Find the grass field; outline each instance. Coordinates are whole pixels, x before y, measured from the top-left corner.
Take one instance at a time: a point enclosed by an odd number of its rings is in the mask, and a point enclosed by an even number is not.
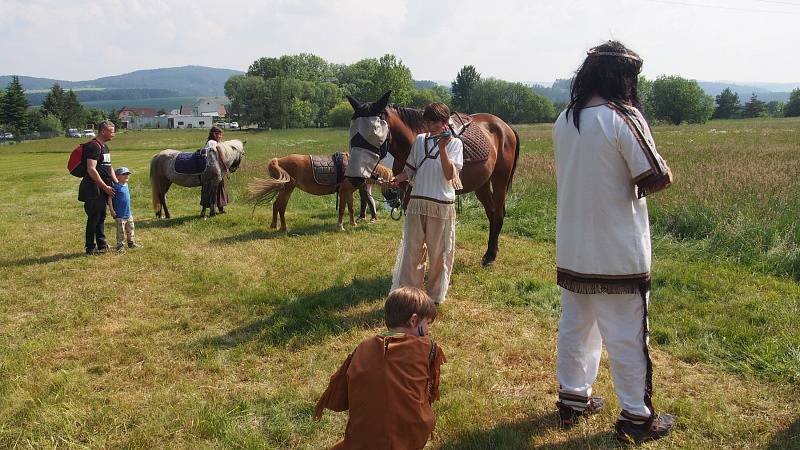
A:
[[[346,149],[347,131],[322,129],[225,134],[247,141],[247,160],[231,180],[229,214],[199,221],[199,191],[173,187],[168,197],[173,220],[152,219],[147,169],[150,157],[160,148],[196,149],[206,136],[202,130],[125,131],[111,143],[114,165],[132,167],[131,188],[138,235],[145,248],[122,255],[82,256],[84,213],[76,198],[78,181],[65,171],[65,161],[75,142],[62,138],[0,146],[0,448],[148,448],[323,448],[341,438],[347,414],[327,412],[319,424],[311,419],[313,406],[337,366],[360,341],[382,329],[382,307],[400,234],[400,224],[383,215],[378,223],[335,232],[334,198],[294,193],[287,212],[287,235],[268,230],[271,208],[250,206],[241,200],[247,180],[264,175],[267,159],[289,153],[329,153]],[[800,448],[800,332],[796,329],[800,305],[800,119],[714,121],[702,126],[656,127],[655,140],[677,177],[673,188],[648,198],[654,232],[654,283],[651,318],[656,408],[678,416],[678,427],[672,436],[644,448]],[[433,406],[439,420],[430,449],[615,448],[612,430],[617,410],[606,362],[594,391],[609,398],[610,408],[569,432],[555,428],[555,350],[559,300],[554,271],[555,186],[550,126],[518,126],[523,146],[497,263],[489,270],[480,267],[488,227],[476,198],[466,195],[458,224],[456,262],[450,295],[431,331],[449,359],[442,372],[442,399]]]

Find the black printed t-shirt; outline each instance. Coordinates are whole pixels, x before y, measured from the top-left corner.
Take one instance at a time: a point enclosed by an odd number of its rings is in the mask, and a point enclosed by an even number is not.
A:
[[[97,161],[97,170],[104,183],[111,186],[113,181],[112,174],[111,156],[107,145],[103,144],[96,140],[92,140],[84,145],[83,152],[84,163],[90,159]],[[92,179],[88,174],[82,180],[79,189],[79,200],[84,201],[95,198],[103,193]]]

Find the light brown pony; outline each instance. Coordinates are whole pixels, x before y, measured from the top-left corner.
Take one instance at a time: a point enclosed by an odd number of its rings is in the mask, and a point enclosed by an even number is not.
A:
[[[470,115],[471,122],[470,127],[479,127],[491,144],[488,159],[472,164],[465,164],[459,175],[463,186],[456,194],[473,192],[482,204],[490,224],[487,250],[482,259],[483,266],[493,263],[497,255],[499,234],[502,228],[505,214],[505,201],[511,186],[519,155],[519,137],[516,131],[501,119],[491,114],[480,113]],[[388,105],[390,90],[375,102],[361,102],[348,96],[350,103],[354,110],[353,122],[361,117],[378,118],[385,121],[388,126],[388,134],[383,145],[388,146],[388,152],[394,156],[393,172],[398,175],[403,169],[417,135],[424,132],[422,114],[421,110]],[[356,152],[377,153],[377,150],[365,148],[380,140],[373,136],[351,137],[351,165],[346,175],[362,176],[371,170],[369,160]],[[362,167],[355,167],[354,161],[361,161]],[[381,126],[375,126],[374,130],[379,130]]]
[[[310,155],[304,154],[291,154],[281,158],[274,158],[269,162],[267,170],[272,179],[255,179],[248,184],[247,191],[248,198],[258,203],[274,201],[271,228],[277,228],[277,220],[279,215],[281,224],[279,231],[287,231],[285,219],[285,212],[290,197],[295,187],[313,195],[328,195],[338,193],[339,197],[338,217],[337,230],[344,230],[343,221],[345,206],[349,210],[350,224],[355,225],[353,206],[353,193],[358,190],[346,177],[340,183],[333,185],[323,185],[316,182],[314,178]],[[391,171],[384,166],[380,165],[376,169],[376,175],[382,178],[387,179],[391,177]],[[368,180],[367,184],[378,184],[373,180]]]

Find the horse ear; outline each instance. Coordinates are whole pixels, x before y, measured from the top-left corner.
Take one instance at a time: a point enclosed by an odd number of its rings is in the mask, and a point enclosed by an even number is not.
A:
[[[360,102],[354,98],[349,95],[346,96],[346,97],[351,106],[354,110],[355,111],[357,111],[361,105],[361,102]]]
[[[375,103],[374,109],[380,111],[384,110],[388,104],[389,99],[392,92],[393,91],[389,90]]]

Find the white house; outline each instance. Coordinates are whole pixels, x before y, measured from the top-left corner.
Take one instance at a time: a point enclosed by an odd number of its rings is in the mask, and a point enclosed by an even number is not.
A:
[[[212,128],[214,121],[214,117],[189,115],[173,115],[172,114],[153,117],[131,116],[127,123],[127,128],[132,129],[164,129],[187,128]]]

